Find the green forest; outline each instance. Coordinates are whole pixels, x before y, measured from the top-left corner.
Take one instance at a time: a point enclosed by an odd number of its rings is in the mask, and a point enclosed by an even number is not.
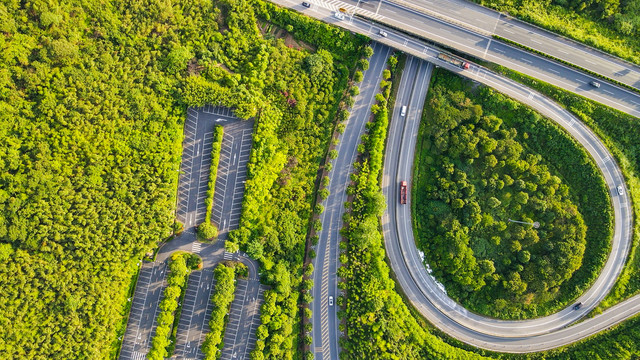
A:
[[[519,0],[473,0],[481,5],[493,8],[571,38],[608,52],[640,65],[640,0],[590,0],[586,1],[570,0],[545,0],[541,1]]]
[[[539,91],[553,99],[572,112],[597,134],[614,156],[625,178],[628,194],[632,200],[634,220],[640,217],[640,166],[640,119],[597,103],[591,100],[558,88],[554,86],[498,66],[496,70]],[[637,220],[633,223],[633,240],[629,258],[614,288],[602,303],[597,312],[631,296],[640,291],[640,273],[637,269],[640,265],[640,255],[637,248],[640,243],[640,224]]]
[[[127,287],[143,254],[172,234],[185,107],[209,103],[232,107],[241,118],[257,117],[241,228],[233,238],[262,263],[264,280],[273,286],[273,316],[262,318],[269,335],[258,343],[255,358],[288,359],[296,353],[297,294],[315,176],[321,156],[325,153],[339,100],[366,39],[258,0],[198,1],[135,1],[124,3],[84,1],[71,4],[54,1],[3,2],[0,6],[2,56],[0,62],[0,284],[6,297],[0,304],[0,358],[111,358],[117,353],[118,338],[124,331]],[[260,29],[267,21],[285,30],[289,38],[281,39]]]
[[[449,295],[473,311],[500,318],[521,318],[544,315],[565,306],[593,281],[606,258],[611,234],[612,214],[604,181],[587,153],[565,133],[538,114],[485,87],[472,90],[470,83],[448,73],[438,73],[428,95],[428,108],[421,128],[414,191],[418,245],[424,251],[426,260],[435,275],[445,286]],[[578,278],[564,286],[575,274]],[[509,220],[521,221],[529,224],[516,223]]]
[[[377,216],[383,207],[377,199],[381,196],[378,175],[371,173],[368,163],[370,159],[365,152],[357,169],[357,174],[352,177],[351,193],[354,197],[348,208],[351,212],[348,218],[349,229],[342,234],[346,239],[345,253],[340,258],[343,266],[339,271],[345,282],[340,284],[347,296],[338,298],[338,304],[347,307],[340,315],[346,322],[346,329],[350,329],[341,341],[344,357],[348,359],[414,359],[500,359],[523,360],[573,360],[592,359],[596,360],[635,359],[640,355],[640,318],[636,317],[612,329],[570,346],[538,353],[524,354],[508,354],[494,353],[467,346],[437,331],[428,323],[397,293],[402,291],[394,283],[384,258],[384,249]],[[579,107],[605,121],[612,121],[611,115],[618,114],[625,122],[633,119],[601,106],[556,89],[554,93],[547,89],[561,100],[563,104],[572,106],[575,111]],[[467,93],[483,105],[497,103],[503,106],[489,106],[498,116],[506,121],[513,109],[518,107],[517,103],[491,91],[485,90],[488,97],[481,101]],[[447,72],[438,69],[433,75],[430,93],[436,85],[446,83],[455,91],[467,89],[462,80]],[[534,151],[542,153],[542,149],[552,150],[561,159],[574,153],[576,144],[568,144],[560,140],[556,142],[542,141]],[[549,121],[533,123],[525,116],[518,127],[528,124],[537,126],[541,135],[551,130],[554,135],[559,129],[548,129]],[[584,164],[578,163],[579,168],[591,175],[577,174],[573,171],[564,174],[600,178],[596,168],[587,169]],[[375,118],[376,124],[369,126],[385,132],[387,116],[377,113]],[[602,208],[608,206],[607,193],[596,193],[589,201],[604,201]],[[431,103],[425,102],[421,131],[425,128]],[[373,148],[370,136],[364,138],[366,149],[379,149],[382,143]],[[600,250],[600,256],[605,256],[609,249],[601,243]],[[623,141],[631,140],[635,135],[628,135]],[[572,183],[572,189],[580,188],[578,184]],[[585,220],[593,215],[584,212]],[[420,163],[420,151],[416,159],[416,164]],[[598,252],[589,255],[598,259]],[[629,129],[626,125],[620,135]],[[365,204],[380,204],[375,206],[365,206]],[[586,257],[584,267],[589,267]],[[555,139],[547,133],[547,139]],[[567,283],[574,282],[575,276]],[[580,157],[586,155],[578,151]]]

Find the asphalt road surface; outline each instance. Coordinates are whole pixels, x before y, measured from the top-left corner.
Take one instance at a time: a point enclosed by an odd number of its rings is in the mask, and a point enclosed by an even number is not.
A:
[[[384,236],[392,266],[400,284],[415,307],[436,326],[457,339],[476,346],[497,351],[510,352],[530,352],[544,350],[568,344],[601,331],[637,313],[640,309],[640,296],[628,300],[606,311],[600,315],[570,327],[566,327],[582,317],[597,305],[611,289],[628,255],[632,222],[629,200],[626,195],[618,196],[614,188],[619,185],[626,186],[616,163],[596,136],[573,116],[555,103],[532,90],[474,64],[469,70],[463,70],[436,59],[438,51],[425,42],[387,29],[388,37],[377,36],[381,26],[351,16],[342,21],[334,17],[331,9],[315,6],[310,9],[298,8],[298,4],[287,0],[276,0],[283,5],[289,6],[312,16],[362,34],[374,37],[378,41],[490,86],[531,106],[569,131],[590,153],[603,173],[610,189],[614,210],[615,224],[612,251],[601,274],[592,287],[577,300],[585,304],[578,312],[569,308],[548,317],[522,322],[498,320],[480,317],[465,310],[450,299],[427,273],[420,259],[412,237],[409,210],[405,207],[389,216],[391,235],[395,227],[396,240]],[[411,165],[413,151],[398,156],[387,156],[386,160],[397,158],[406,159]],[[393,211],[391,202],[396,201],[393,196],[389,201],[389,212]],[[394,242],[397,246],[396,256],[392,257]],[[411,173],[395,176],[407,178]]]
[[[459,0],[393,0],[392,2],[413,8],[421,12],[443,20],[450,23],[458,25],[487,36],[497,35],[554,57],[563,60],[633,87],[640,89],[640,67],[574,41],[492,10],[467,1]],[[373,0],[371,5],[377,5],[379,1]]]
[[[212,271],[221,260],[241,261],[249,267],[249,280],[240,280],[232,306],[243,322],[252,324],[259,321],[259,307],[265,287],[260,284],[258,277],[258,264],[241,253],[230,254],[224,251],[224,241],[229,231],[238,226],[246,174],[246,166],[251,148],[253,121],[240,121],[226,108],[207,106],[197,109],[188,109],[184,132],[183,153],[179,183],[176,216],[184,225],[184,232],[160,248],[155,261],[151,263],[143,263],[132,303],[132,307],[119,359],[143,360],[149,350],[156,326],[156,320],[166,283],[167,262],[171,254],[179,250],[199,254],[203,261],[203,270],[194,272],[190,275],[177,332],[175,358],[182,359],[203,359],[200,347],[209,329],[208,324],[212,308],[210,299],[215,283]],[[223,125],[225,131],[218,170],[212,215],[212,220],[220,229],[219,241],[213,244],[204,244],[196,241],[196,226],[205,220],[206,208],[205,201],[210,169],[213,129],[216,124]],[[230,332],[234,336],[225,341],[225,349],[232,349],[238,359],[246,358],[255,345],[255,326],[237,326]],[[239,347],[243,350],[238,357]]]
[[[315,250],[317,255],[314,261],[314,281],[312,309],[313,338],[312,349],[316,360],[338,359],[338,325],[336,300],[338,295],[336,271],[339,265],[338,258],[340,236],[339,232],[342,227],[342,216],[344,212],[344,203],[347,199],[346,190],[352,171],[352,165],[356,159],[358,145],[370,115],[370,110],[375,101],[375,95],[379,90],[379,86],[391,49],[381,44],[373,43],[374,54],[370,59],[370,68],[364,72],[363,81],[359,84],[360,94],[356,97],[349,119],[345,122],[346,128],[337,147],[338,156],[333,162],[333,169],[330,173],[329,196],[324,203],[325,208],[321,220],[324,227],[319,234],[319,240]],[[328,302],[329,295],[334,297],[334,305],[329,307]]]
[[[327,22],[351,29],[356,22],[349,16],[342,22],[331,15],[340,8],[346,9],[348,14],[357,13],[383,24],[398,28],[422,38],[441,44],[482,59],[499,64],[604,104],[634,116],[640,116],[640,94],[622,88],[551,60],[494,40],[488,36],[457,24],[453,24],[422,12],[393,2],[378,2],[376,7],[374,2],[327,0],[309,0],[314,6],[310,9],[303,8],[299,2],[291,0],[271,0],[278,4],[290,7]],[[597,89],[588,84],[593,80],[598,81],[602,86]],[[619,75],[625,73],[630,77],[633,71],[618,71]],[[376,38],[377,31],[367,34]],[[372,25],[377,29],[381,25]]]

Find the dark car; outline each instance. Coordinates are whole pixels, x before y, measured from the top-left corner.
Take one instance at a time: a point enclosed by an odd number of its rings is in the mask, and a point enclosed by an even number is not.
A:
[[[578,310],[582,307],[582,303],[580,302],[576,304],[573,307],[574,310]]]
[[[302,2],[302,5],[305,7],[310,8],[311,6],[311,4],[307,2]]]
[[[594,87],[597,88],[601,87],[600,86],[600,83],[599,83],[595,81],[590,81],[589,84]]]

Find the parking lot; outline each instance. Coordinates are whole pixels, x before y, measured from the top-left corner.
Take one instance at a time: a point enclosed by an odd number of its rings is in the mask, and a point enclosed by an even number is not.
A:
[[[240,121],[229,108],[207,106],[200,108],[188,108],[184,129],[183,154],[179,178],[176,213],[177,220],[184,224],[184,232],[163,246],[157,254],[157,262],[144,264],[139,277],[131,311],[119,359],[145,359],[155,329],[159,303],[165,287],[166,261],[172,253],[179,250],[197,253],[202,257],[204,269],[194,273],[190,276],[178,325],[174,358],[185,359],[203,359],[200,348],[207,332],[212,307],[210,299],[214,287],[213,270],[222,259],[239,259],[241,254],[225,254],[223,240],[208,245],[197,241],[195,227],[205,220],[206,208],[205,201],[209,178],[214,125],[224,125],[224,134],[217,176],[212,220],[219,228],[219,239],[224,240],[229,231],[238,227],[241,210],[248,163],[252,144],[253,121]],[[250,261],[251,278],[239,287],[234,304],[238,309],[239,322],[233,327],[233,334],[225,348],[234,344],[244,344],[247,351],[234,350],[238,355],[247,356],[255,344],[255,333],[259,316],[260,286],[257,273],[257,263]]]
[[[238,227],[242,205],[247,170],[246,169],[250,154],[252,142],[252,122],[239,122],[225,126],[225,132],[222,146],[214,199],[214,205],[212,211],[212,221],[219,227],[219,237],[225,239],[228,231]]]
[[[224,337],[224,345],[221,358],[243,360],[250,358],[250,353],[255,347],[256,340],[255,333],[257,328],[260,324],[260,306],[263,300],[263,293],[265,289],[258,281],[238,279],[236,285],[236,294],[229,313],[229,319]]]
[[[142,264],[135,293],[132,299],[132,303],[126,331],[124,337],[119,359],[132,359],[134,360],[143,359],[148,351],[153,332],[155,329],[155,320],[157,313],[162,291],[165,285],[166,269],[166,263],[153,262]]]

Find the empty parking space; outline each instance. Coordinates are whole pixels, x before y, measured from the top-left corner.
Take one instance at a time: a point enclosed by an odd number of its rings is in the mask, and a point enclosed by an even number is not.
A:
[[[198,291],[200,291],[200,286],[202,278],[202,272],[199,271],[192,274],[189,278],[189,280],[185,294],[182,311],[178,325],[176,341],[176,348],[175,355],[179,358],[184,358],[190,356],[194,347],[198,347],[200,346],[192,346],[190,340],[191,331],[194,327],[194,313],[198,311],[197,305]]]
[[[224,337],[224,346],[221,358],[226,359],[239,359],[237,360],[249,359],[250,352],[254,349],[256,340],[255,332],[260,323],[260,303],[262,305],[264,288],[256,281],[239,279],[237,282],[235,297],[229,313],[229,321],[227,325]]]
[[[155,326],[155,320],[162,291],[164,287],[164,281],[166,274],[166,265],[163,263],[151,262],[153,263],[143,263],[138,277],[136,289],[134,295],[131,299],[131,309],[120,353],[119,359],[139,359],[142,353],[143,358],[148,351],[151,335]]]
[[[224,239],[229,231],[238,227],[244,193],[244,189],[247,173],[246,167],[249,160],[252,144],[252,135],[253,121],[241,121],[225,125],[225,131],[221,151],[212,212],[212,220],[219,230],[220,238]]]
[[[182,359],[203,359],[200,347],[209,329],[208,324],[213,306],[210,301],[214,282],[212,265],[223,258],[221,248],[196,242],[195,227],[205,219],[206,211],[205,203],[209,180],[214,129],[216,125],[224,125],[224,134],[217,174],[212,220],[220,229],[220,238],[224,240],[228,231],[238,227],[244,191],[244,187],[252,143],[253,120],[241,121],[235,117],[231,109],[215,106],[205,106],[200,108],[189,108],[185,119],[182,158],[179,170],[176,209],[176,217],[184,226],[184,232],[161,250],[158,256],[165,261],[169,253],[177,249],[200,254],[205,262],[205,269],[190,276],[182,306],[182,312],[178,321],[176,340],[175,357]],[[132,301],[131,312],[119,359],[143,359],[148,352],[151,340],[155,332],[158,307],[165,287],[166,263],[144,264],[140,274],[136,291]],[[252,279],[238,285],[236,307],[229,328],[233,328],[233,344],[246,344],[250,341],[255,342],[247,331],[255,332],[255,328],[246,319],[250,316],[259,283]],[[244,356],[244,348],[235,355]]]

